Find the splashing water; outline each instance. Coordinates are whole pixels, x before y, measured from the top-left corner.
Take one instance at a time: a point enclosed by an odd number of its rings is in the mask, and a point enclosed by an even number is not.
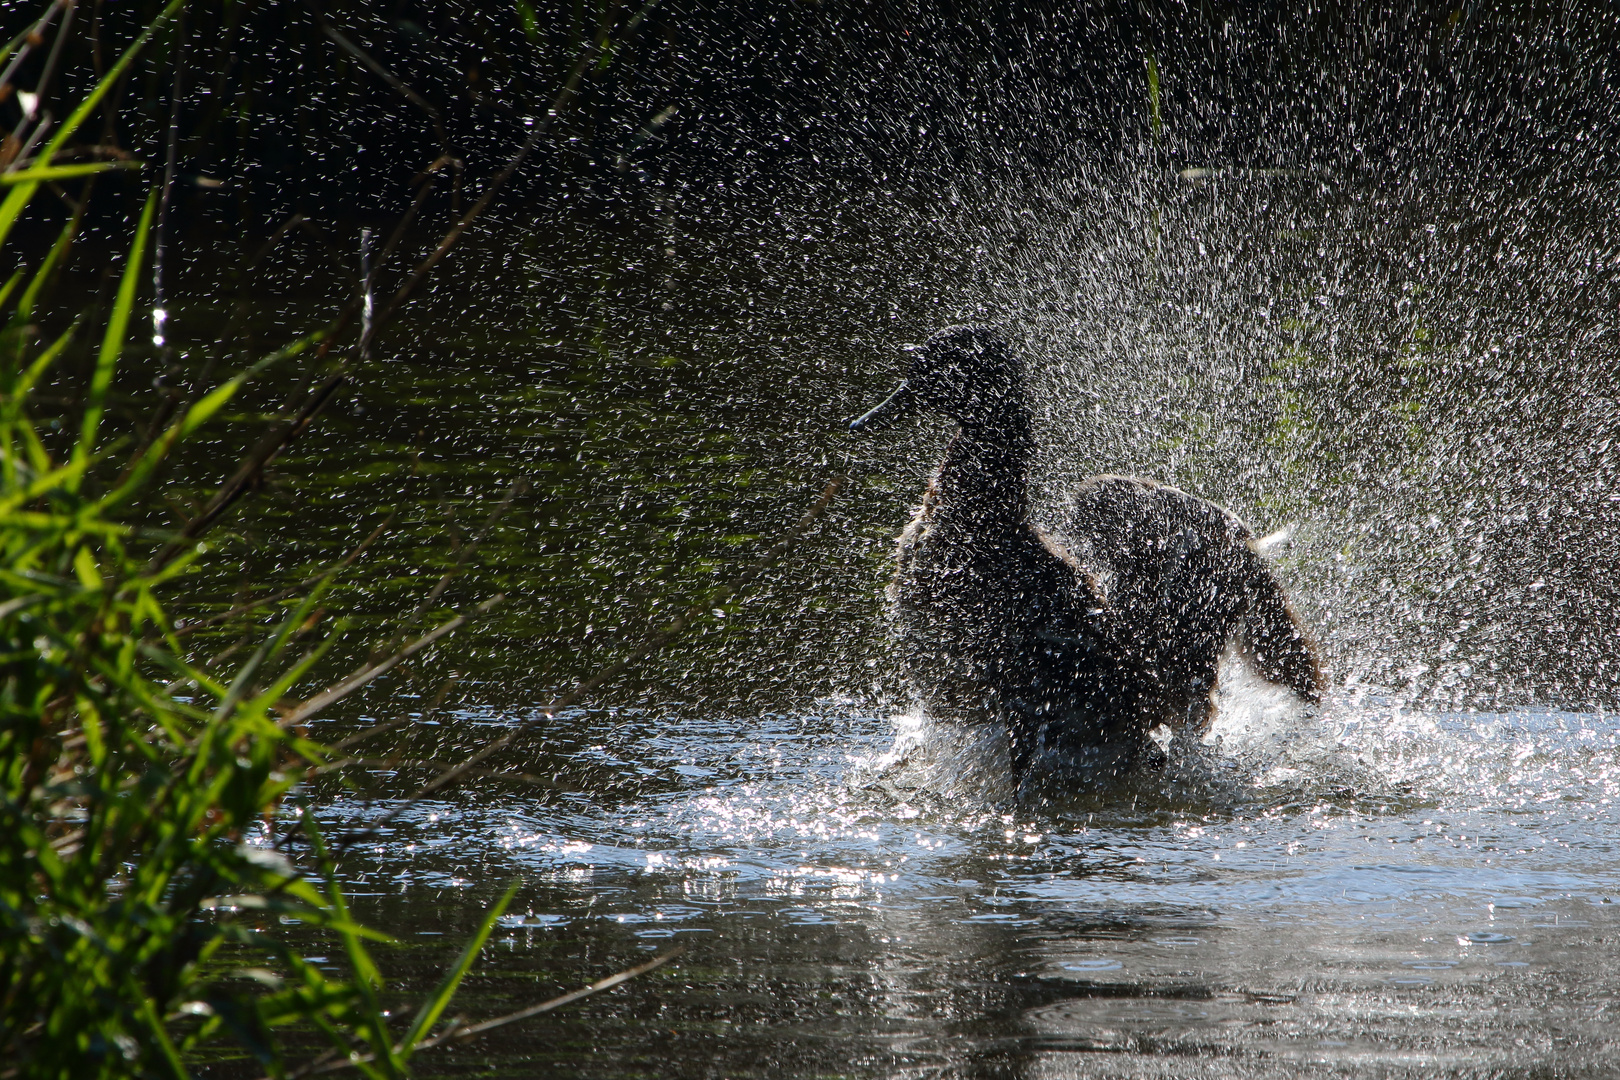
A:
[[[614,951],[688,942],[701,971],[656,1023],[736,1067],[802,1037],[813,1039],[797,1069],[825,1068],[856,1053],[867,1073],[989,1067],[1011,1038],[1027,1067],[1066,1076],[1098,1048],[1122,1052],[1121,1075],[1171,1054],[1214,1055],[1239,1075],[1282,1075],[1304,1060],[1374,1071],[1395,1059],[1449,1070],[1526,1068],[1549,1008],[1565,1054],[1596,1068],[1610,1063],[1603,1002],[1613,995],[1620,875],[1610,855],[1620,834],[1611,808],[1620,796],[1620,727],[1608,715],[1531,711],[1508,714],[1412,712],[1395,703],[1341,693],[1308,718],[1263,687],[1232,680],[1209,741],[1173,749],[1166,769],[1035,812],[1010,803],[997,735],[933,730],[914,714],[884,720],[829,701],[819,713],[754,717],[748,724],[608,710],[563,716],[546,754],[564,770],[623,780],[641,794],[603,803],[565,782],[548,799],[487,794],[413,808],[374,847],[357,882],[475,904],[495,882],[520,874],[530,910],[510,917],[492,969],[511,980],[538,958],[590,966],[591,942]],[[612,1074],[651,1032],[630,1002],[601,1006],[583,1030],[614,1016],[602,1069]],[[437,930],[440,919],[409,905],[388,925]],[[514,1036],[496,1056],[532,1054],[535,1036]],[[338,803],[325,811],[335,823],[360,808]]]

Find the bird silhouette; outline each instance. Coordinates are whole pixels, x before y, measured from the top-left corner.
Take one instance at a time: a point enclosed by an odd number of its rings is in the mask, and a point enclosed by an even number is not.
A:
[[[1036,450],[1023,361],[1002,334],[985,326],[955,326],[908,350],[909,373],[891,397],[850,424],[852,432],[874,432],[921,411],[944,413],[959,425],[914,517],[900,537],[890,601],[906,678],[931,717],[999,721],[1006,727],[1013,771],[1021,780],[1042,756],[1115,775],[1164,757],[1148,735],[1162,723],[1176,733],[1202,734],[1212,721],[1221,659],[1231,642],[1246,649],[1260,674],[1311,701],[1319,700],[1324,679],[1312,645],[1243,521],[1215,504],[1150,480],[1108,475],[1087,479],[1069,495],[1060,525],[1047,534],[1032,523],[1029,474]]]

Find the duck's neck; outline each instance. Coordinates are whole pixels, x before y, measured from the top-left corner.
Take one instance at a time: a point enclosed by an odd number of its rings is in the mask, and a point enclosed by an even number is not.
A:
[[[972,521],[977,528],[1000,525],[1017,528],[1027,523],[1030,509],[1028,475],[1036,449],[1028,410],[1015,408],[987,423],[964,423],[947,450],[934,482],[933,513]]]

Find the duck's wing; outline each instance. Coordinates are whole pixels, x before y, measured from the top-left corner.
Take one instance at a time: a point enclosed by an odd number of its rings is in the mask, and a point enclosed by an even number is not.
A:
[[[1315,648],[1265,559],[1248,544],[1238,552],[1237,565],[1247,602],[1242,624],[1242,640],[1247,653],[1263,677],[1288,687],[1303,698],[1314,703],[1320,701],[1324,688],[1324,678]]]
[[[1102,476],[1089,479],[1075,490],[1055,534],[1097,581],[1112,610],[1161,670],[1192,677],[1215,665],[1230,639],[1239,638],[1262,675],[1315,702],[1321,695],[1322,677],[1314,649],[1269,566],[1256,549],[1256,538],[1243,522],[1224,508],[1171,487],[1132,477]]]
[[[1056,536],[1115,606],[1143,611],[1160,608],[1165,600],[1177,603],[1190,578],[1208,577],[1210,559],[1248,540],[1250,533],[1238,518],[1203,500],[1149,480],[1106,474],[1085,480],[1072,494],[1055,529]]]

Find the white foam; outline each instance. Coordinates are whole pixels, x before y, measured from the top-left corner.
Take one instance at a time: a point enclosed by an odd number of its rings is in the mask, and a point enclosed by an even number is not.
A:
[[[1275,742],[1296,732],[1307,710],[1305,702],[1287,688],[1267,680],[1259,674],[1241,651],[1231,648],[1221,662],[1214,720],[1202,740],[1206,746],[1220,746],[1229,753],[1250,750]]]
[[[929,717],[919,706],[890,717],[896,734],[892,750],[871,762],[872,776],[903,790],[921,790],[946,800],[967,800],[982,804],[1001,802],[1012,795],[1014,789],[1005,730],[998,724],[942,721]]]

